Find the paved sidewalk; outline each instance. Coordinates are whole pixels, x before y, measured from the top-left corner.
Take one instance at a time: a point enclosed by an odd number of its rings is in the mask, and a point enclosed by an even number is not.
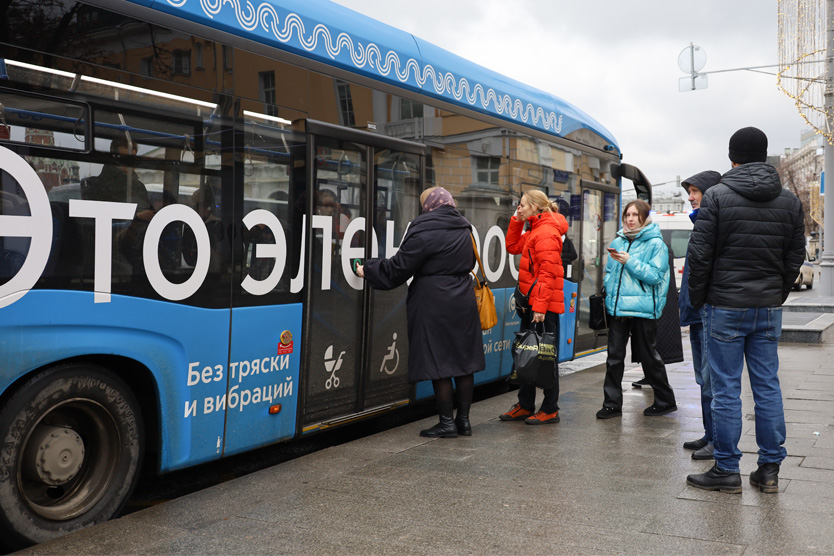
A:
[[[634,367],[625,374],[624,417],[603,421],[594,418],[602,402],[603,371],[598,367],[561,377],[561,423],[541,426],[500,422],[496,417],[516,400],[514,391],[473,406],[474,435],[470,438],[427,440],[417,434],[435,419],[420,421],[288,462],[26,550],[24,554],[481,554],[833,554],[834,542],[834,345],[781,344],[780,348],[782,384],[786,410],[789,456],[781,468],[779,494],[764,495],[749,485],[747,475],[756,468],[753,404],[745,374],[742,475],[745,487],[741,496],[703,491],[685,485],[686,474],[707,471],[712,461],[693,461],[681,443],[701,436],[699,397],[689,360],[688,337],[684,337],[687,362],[669,366],[670,381],[677,395],[679,411],[663,417],[644,418],[641,410],[652,402],[651,392],[631,389],[630,382],[642,376]]]

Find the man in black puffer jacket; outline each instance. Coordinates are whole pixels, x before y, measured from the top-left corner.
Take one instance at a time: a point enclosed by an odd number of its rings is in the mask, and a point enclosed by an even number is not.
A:
[[[741,493],[739,462],[742,454],[738,446],[742,428],[741,377],[745,359],[755,402],[755,424],[759,468],[750,475],[750,484],[764,492],[777,492],[779,466],[786,456],[784,445],[786,434],[781,390],[778,378],[778,341],[781,333],[782,307],[803,263],[805,246],[803,209],[797,196],[782,187],[777,171],[765,162],[767,155],[767,136],[757,128],[747,127],[736,132],[730,139],[729,155],[733,168],[705,193],[689,244],[688,257],[689,268],[688,287],[691,306],[701,310],[707,332],[707,355],[710,367],[713,393],[714,467],[706,473],[687,476],[687,483],[698,488],[734,493]]]

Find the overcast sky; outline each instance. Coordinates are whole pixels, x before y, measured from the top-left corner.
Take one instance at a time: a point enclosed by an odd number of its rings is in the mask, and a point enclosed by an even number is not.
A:
[[[422,0],[418,3],[402,0],[335,0],[340,4],[410,33],[472,61],[564,99],[594,117],[614,135],[623,151],[624,161],[640,167],[653,184],[683,179],[706,168],[724,173],[731,168],[727,156],[729,136],[740,127],[757,126],[769,137],[769,154],[778,154],[790,147],[798,147],[804,124],[792,100],[777,88],[776,67],[759,70],[770,74],[741,71],[708,75],[709,87],[703,90],[678,93],[678,79],[686,75],[678,68],[678,54],[691,43],[702,47],[708,56],[703,72],[777,64],[777,0],[702,0],[683,2],[664,0],[513,0]]]

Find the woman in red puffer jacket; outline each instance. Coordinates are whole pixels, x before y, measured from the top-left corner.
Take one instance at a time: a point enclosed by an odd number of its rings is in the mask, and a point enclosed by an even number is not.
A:
[[[561,258],[562,236],[568,232],[568,222],[558,211],[558,203],[550,201],[542,191],[532,190],[523,195],[515,215],[511,218],[506,235],[506,246],[509,253],[521,255],[519,267],[519,282],[516,294],[516,307],[521,320],[520,331],[528,330],[533,322],[544,323],[545,332],[553,332],[558,344],[559,336],[559,314],[564,313],[564,302],[563,285],[564,271]],[[536,387],[532,385],[520,385],[518,393],[518,403],[498,417],[503,421],[513,421],[524,420],[528,424],[534,425],[559,422],[558,403],[559,390],[557,369],[555,387],[544,390],[544,400],[538,412],[534,413],[535,405]],[[523,297],[529,297],[526,307],[520,302]],[[529,230],[525,231],[525,224],[529,224]]]

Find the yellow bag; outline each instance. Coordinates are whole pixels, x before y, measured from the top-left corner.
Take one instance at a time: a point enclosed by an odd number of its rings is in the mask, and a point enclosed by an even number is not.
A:
[[[496,325],[498,320],[495,305],[494,297],[485,279],[482,283],[478,278],[477,272],[471,271],[475,279],[475,284],[474,289],[482,330],[486,330],[490,329]],[[485,276],[484,271],[473,235],[472,237],[473,249],[482,275]]]

